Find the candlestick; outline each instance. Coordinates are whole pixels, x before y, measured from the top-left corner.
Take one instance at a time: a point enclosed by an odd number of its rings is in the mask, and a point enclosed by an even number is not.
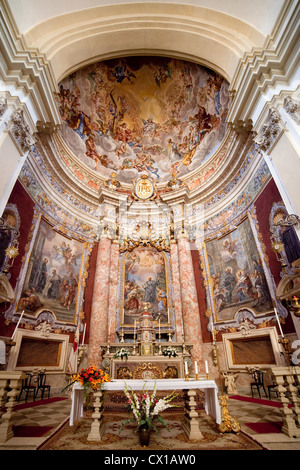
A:
[[[279,318],[277,312],[277,310],[274,306],[274,310],[275,314],[277,320],[281,335],[282,338],[284,338],[284,336],[281,326]]]
[[[19,319],[16,326],[12,336],[11,339],[12,341],[16,332],[20,322],[23,316],[24,312],[24,310],[23,310]]]
[[[82,340],[82,345],[84,345],[85,334],[86,330],[86,325],[85,323],[84,328]]]
[[[185,364],[185,380],[189,380],[188,371],[188,367],[187,362],[183,363]]]

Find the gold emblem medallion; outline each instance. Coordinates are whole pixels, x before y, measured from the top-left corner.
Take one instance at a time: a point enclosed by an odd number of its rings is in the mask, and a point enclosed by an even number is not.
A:
[[[137,198],[144,200],[150,199],[153,196],[154,192],[154,185],[152,181],[146,176],[142,177],[136,181],[134,189],[135,194]]]

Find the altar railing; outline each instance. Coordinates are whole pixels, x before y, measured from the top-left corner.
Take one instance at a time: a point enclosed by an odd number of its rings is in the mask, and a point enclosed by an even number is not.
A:
[[[282,405],[281,411],[283,416],[283,420],[282,433],[283,433],[290,437],[300,437],[300,367],[292,366],[288,367],[276,367],[269,369],[276,384],[276,389],[279,395]]]

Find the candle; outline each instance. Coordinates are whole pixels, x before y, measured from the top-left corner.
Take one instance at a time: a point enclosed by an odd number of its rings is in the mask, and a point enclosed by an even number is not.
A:
[[[84,345],[85,333],[86,329],[86,325],[85,323],[84,328],[82,340],[82,345]]]
[[[160,327],[160,318],[159,320],[159,337],[161,332]]]
[[[276,308],[274,306],[274,310],[275,314],[278,324],[282,338],[284,338],[283,332],[281,326],[279,318],[277,312]]]
[[[134,339],[135,341],[136,333],[136,319],[134,322]]]
[[[16,332],[20,322],[23,316],[24,312],[24,310],[23,310],[19,319],[16,326],[12,336],[11,339],[12,341]]]
[[[195,374],[198,375],[198,366],[196,361],[195,364]]]
[[[168,324],[170,324],[170,316],[169,307],[168,310]]]
[[[205,371],[207,375],[208,373],[208,364],[206,360],[205,362]]]
[[[183,363],[185,364],[185,374],[188,375],[188,369],[187,362]]]

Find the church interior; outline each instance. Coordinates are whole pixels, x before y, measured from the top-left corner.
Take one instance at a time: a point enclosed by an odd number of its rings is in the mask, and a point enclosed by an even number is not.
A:
[[[88,449],[140,450],[136,435],[116,432],[116,420],[126,405],[124,383],[137,392],[147,385],[161,397],[175,389],[178,412],[164,411],[171,424],[169,436],[165,429],[151,435],[149,449],[194,451],[208,449],[300,450],[300,147],[299,2],[295,0],[169,0],[71,0],[0,0],[1,41],[0,56],[0,237],[0,450]],[[103,372],[103,384],[89,393],[90,407],[84,401],[80,371]]]

